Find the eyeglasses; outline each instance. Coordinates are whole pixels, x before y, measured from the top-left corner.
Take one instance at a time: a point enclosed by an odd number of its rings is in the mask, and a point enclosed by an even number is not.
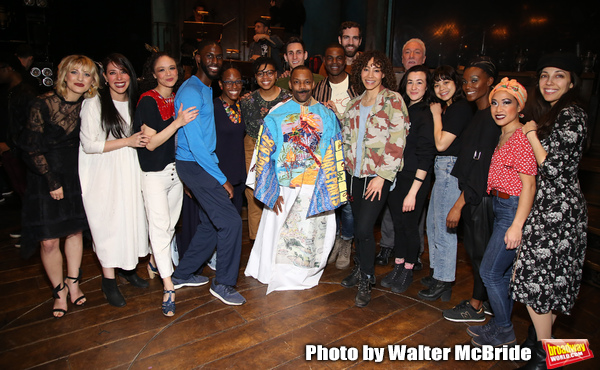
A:
[[[260,77],[258,78],[265,76],[265,75],[269,77],[273,77],[276,72],[275,70],[264,70],[266,71],[262,71],[256,72],[256,77]]]
[[[242,80],[237,80],[235,81],[222,81],[223,84],[228,87],[232,87],[234,84],[240,86],[244,85]]]

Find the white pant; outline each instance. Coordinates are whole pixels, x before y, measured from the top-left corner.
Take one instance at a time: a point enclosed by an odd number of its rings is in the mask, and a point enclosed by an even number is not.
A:
[[[183,197],[183,186],[177,174],[174,162],[165,167],[162,171],[156,172],[142,172],[142,190],[148,222],[149,234],[150,242],[153,253],[161,278],[165,278],[171,276],[173,272],[173,266],[171,256],[171,242],[174,236],[175,228],[181,213]]]

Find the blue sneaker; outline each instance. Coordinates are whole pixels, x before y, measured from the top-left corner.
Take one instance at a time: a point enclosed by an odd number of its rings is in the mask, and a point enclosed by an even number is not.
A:
[[[178,289],[187,286],[199,286],[207,284],[210,280],[206,277],[201,275],[191,275],[190,278],[186,279],[180,279],[173,276],[172,277],[172,281],[174,285],[174,289]]]
[[[483,333],[477,337],[473,337],[471,341],[472,345],[479,347],[486,345],[490,345],[494,347],[509,346],[513,346],[517,343],[515,334],[514,333],[513,326],[507,327],[500,327],[494,324],[492,329]]]
[[[215,251],[212,255],[210,259],[207,263],[207,266],[214,271],[216,271],[217,257],[217,252]]]
[[[230,305],[243,305],[246,301],[241,294],[237,292],[233,286],[218,284],[214,278],[213,280],[209,292],[224,303]]]
[[[486,324],[477,326],[470,326],[467,328],[467,332],[470,336],[474,338],[482,335],[488,332],[493,330],[495,326],[494,319],[492,318]]]

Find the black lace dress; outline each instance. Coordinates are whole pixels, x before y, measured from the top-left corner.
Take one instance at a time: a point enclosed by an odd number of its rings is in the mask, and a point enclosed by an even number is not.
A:
[[[19,145],[22,150],[24,160],[28,166],[27,188],[23,202],[21,252],[23,257],[28,258],[36,252],[40,241],[62,237],[88,229],[87,221],[83,206],[78,171],[78,154],[80,123],[80,112],[82,99],[76,102],[68,102],[52,91],[37,98],[32,104],[28,120],[19,139]],[[56,201],[50,196],[50,192],[63,187],[64,199]]]

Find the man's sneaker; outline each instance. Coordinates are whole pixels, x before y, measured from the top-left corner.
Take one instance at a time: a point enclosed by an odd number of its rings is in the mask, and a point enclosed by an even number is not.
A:
[[[515,334],[514,333],[513,326],[507,327],[501,327],[494,325],[492,329],[476,337],[471,340],[472,345],[480,347],[484,345],[490,345],[494,347],[509,346],[513,346],[517,343]]]
[[[201,275],[192,275],[187,279],[180,279],[173,276],[172,277],[172,281],[174,285],[174,289],[178,289],[187,286],[199,286],[207,284],[210,280],[206,277]]]
[[[217,252],[215,251],[212,255],[209,261],[207,262],[207,266],[214,271],[216,271],[217,263]]]
[[[214,278],[213,280],[209,292],[224,303],[230,305],[243,305],[246,301],[242,295],[236,291],[234,287],[228,285],[218,284]]]
[[[480,336],[489,331],[493,329],[495,325],[494,319],[492,318],[484,325],[471,326],[467,328],[467,333],[472,337],[476,337]]]
[[[443,310],[443,317],[448,320],[454,322],[481,322],[485,321],[485,314],[483,308],[479,310],[475,310],[471,305],[469,300],[464,300],[451,309]]]
[[[490,316],[494,316],[493,309],[492,311],[491,305],[489,301],[484,301],[482,304],[483,309],[485,314]]]

